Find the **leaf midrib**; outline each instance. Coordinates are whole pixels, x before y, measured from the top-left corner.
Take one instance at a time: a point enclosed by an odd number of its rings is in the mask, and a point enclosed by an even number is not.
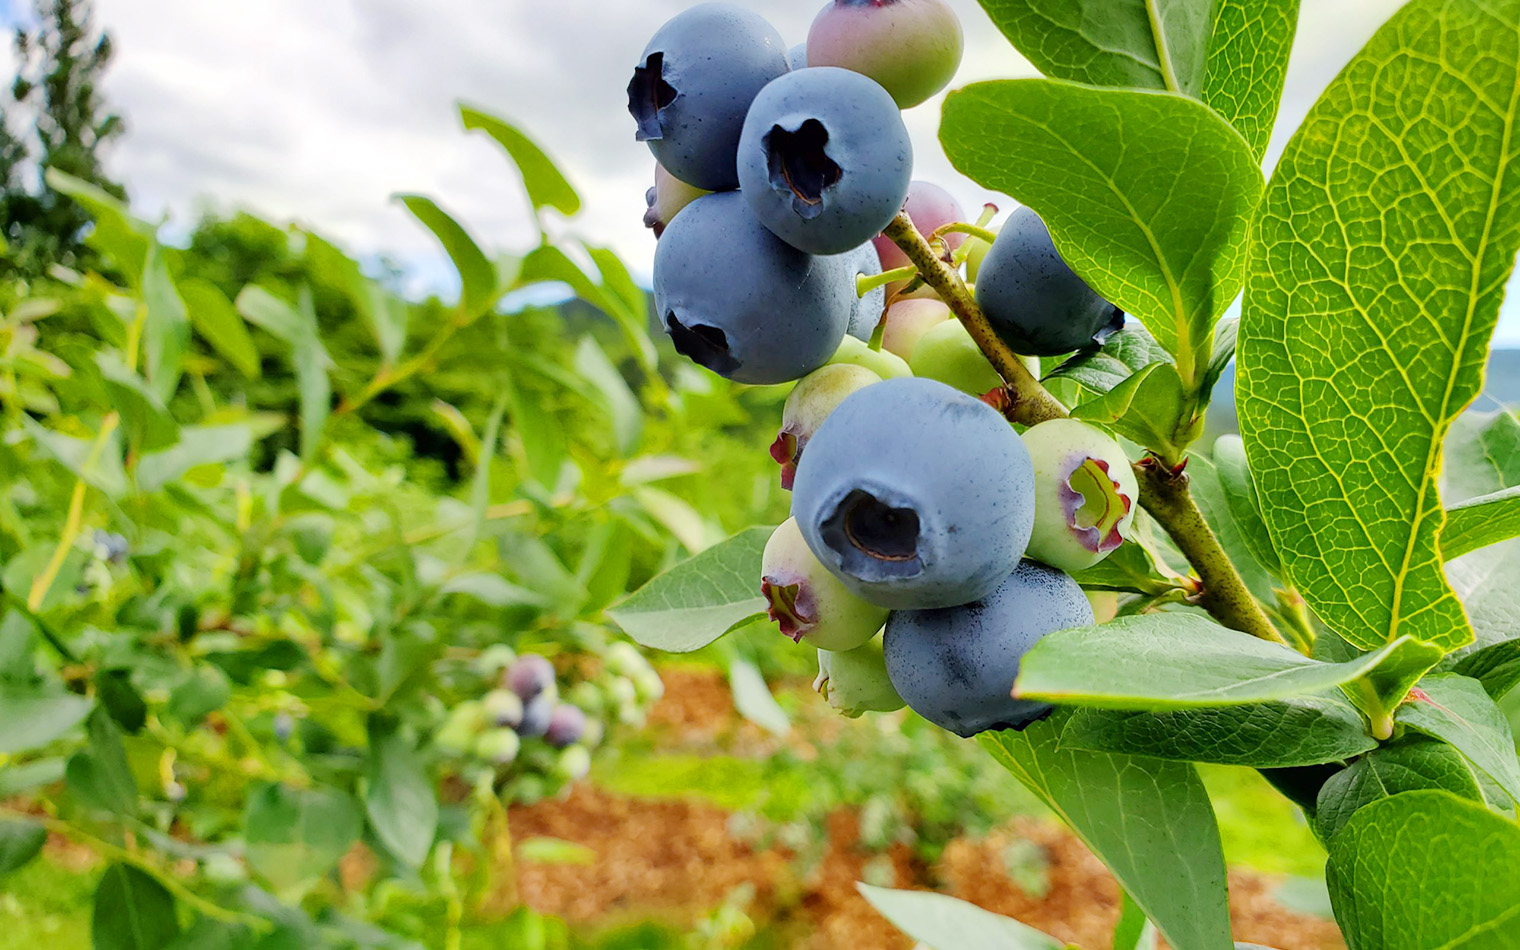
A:
[[[1177,81],[1169,52],[1167,40],[1164,32],[1159,9],[1159,0],[1144,0],[1162,78],[1167,90],[1177,94],[1182,92]]]

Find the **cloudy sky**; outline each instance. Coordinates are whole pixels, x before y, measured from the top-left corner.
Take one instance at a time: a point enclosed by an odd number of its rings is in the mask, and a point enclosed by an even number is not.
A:
[[[126,116],[130,130],[111,156],[112,169],[128,186],[138,211],[184,229],[201,208],[246,208],[277,220],[300,220],[362,255],[389,254],[407,265],[419,286],[446,287],[449,269],[434,244],[389,197],[399,191],[427,192],[465,221],[483,244],[500,249],[523,248],[534,236],[512,172],[490,141],[460,131],[453,103],[464,99],[528,129],[559,162],[586,199],[583,215],[559,228],[615,247],[638,274],[647,275],[654,244],[639,224],[653,160],[634,138],[623,89],[649,34],[690,0],[265,0],[238,4],[199,0],[95,0],[99,18],[115,39],[118,55],[105,87],[112,102]],[[1400,0],[1305,0],[1272,159],[1327,82],[1395,8]],[[966,25],[968,49],[957,83],[1035,74],[991,25],[975,0],[951,0]],[[916,177],[939,180],[972,208],[993,197],[953,172],[936,146],[937,100],[906,114],[917,148]],[[789,42],[801,42],[822,0],[739,0],[765,13]],[[1520,295],[1514,292],[1500,334],[1507,342],[1520,343]],[[20,0],[0,0],[2,11],[30,6]]]

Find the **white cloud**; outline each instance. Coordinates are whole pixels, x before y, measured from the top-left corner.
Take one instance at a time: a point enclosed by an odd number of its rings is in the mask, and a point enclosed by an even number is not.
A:
[[[204,0],[97,0],[98,15],[115,38],[118,56],[105,88],[131,125],[111,162],[142,210],[188,224],[202,201],[308,223],[362,254],[390,253],[431,281],[443,281],[447,266],[429,238],[389,197],[400,190],[428,193],[464,220],[484,243],[498,248],[522,247],[534,234],[513,174],[490,141],[461,132],[452,105],[462,98],[522,125],[554,156],[581,190],[587,207],[572,229],[616,248],[639,274],[647,275],[654,245],[639,223],[653,160],[633,139],[623,88],[649,34],[690,0],[322,0],[262,0],[256,3],[209,3]],[[1274,155],[1320,91],[1401,0],[1317,0],[1304,2]],[[969,45],[958,83],[1034,73],[997,33],[974,0],[952,0],[967,26]],[[911,111],[906,116],[918,151],[917,176],[942,181],[971,209],[991,196],[953,172],[936,144],[937,102]],[[789,42],[801,42],[822,0],[740,0],[762,10]],[[1513,301],[1502,333],[1520,343],[1520,301]]]

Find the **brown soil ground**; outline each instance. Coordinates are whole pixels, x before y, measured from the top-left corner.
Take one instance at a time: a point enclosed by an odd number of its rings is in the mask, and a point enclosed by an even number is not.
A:
[[[873,856],[856,847],[857,827],[853,813],[836,813],[829,822],[829,848],[822,863],[800,880],[789,855],[777,849],[759,850],[730,834],[728,812],[703,802],[630,800],[582,784],[566,799],[511,810],[514,837],[550,836],[580,843],[596,851],[597,861],[587,865],[523,865],[517,874],[521,896],[535,908],[578,922],[614,922],[652,915],[685,922],[719,905],[740,885],[752,885],[756,897],[746,911],[754,918],[781,925],[801,950],[907,950],[912,944],[878,915],[854,890]],[[1071,834],[1053,823],[1020,819],[983,840],[955,840],[935,868],[917,866],[905,847],[888,854],[898,887],[930,887],[938,880],[943,891],[1021,921],[1090,950],[1109,946],[1119,907],[1118,887],[1101,863]],[[1332,922],[1289,912],[1271,899],[1273,879],[1241,870],[1230,875],[1231,909],[1237,939],[1286,950],[1339,950],[1343,945]],[[713,741],[736,721],[722,679],[712,675],[680,672],[651,723],[699,746]],[[1040,896],[1027,895],[1008,875],[1000,855],[1015,841],[1038,848],[1046,861],[1048,889]],[[759,748],[776,742],[747,726],[738,728],[737,744]]]

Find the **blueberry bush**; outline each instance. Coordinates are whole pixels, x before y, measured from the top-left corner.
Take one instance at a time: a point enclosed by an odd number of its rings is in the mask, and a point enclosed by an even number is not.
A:
[[[1233,946],[1219,830],[1197,763],[1254,767],[1298,807],[1329,854],[1325,875],[1336,918],[1352,950],[1520,946],[1520,763],[1505,706],[1519,680],[1520,431],[1513,414],[1471,412],[1520,240],[1520,7],[1516,0],[1410,0],[1325,89],[1267,177],[1262,172],[1295,31],[1297,0],[1188,0],[1149,4],[980,0],[993,23],[1047,78],[976,83],[945,98],[939,142],[958,171],[1019,203],[998,229],[993,207],[971,222],[912,176],[896,110],[922,102],[952,80],[963,30],[943,0],[833,0],[789,56],[774,29],[729,4],[699,4],[661,27],[634,67],[628,108],[667,178],[690,182],[683,208],[662,207],[654,276],[656,317],[681,354],[730,380],[797,381],[772,448],[793,515],[777,530],[749,529],[667,571],[610,612],[626,632],[646,647],[689,652],[765,619],[819,654],[821,693],[850,716],[901,707],[977,742],[1105,861],[1127,896],[1115,946],[1221,950]],[[1060,948],[1054,938],[946,897],[861,886],[866,898],[911,937],[936,947]],[[1236,361],[1240,436],[1204,442],[1204,416],[1224,368]]]
[[[633,587],[726,533],[717,511],[748,510],[755,485],[703,486],[697,448],[722,461],[723,441],[681,436],[720,405],[742,429],[745,404],[651,344],[646,299],[616,255],[553,224],[578,212],[581,198],[533,142],[501,119],[464,107],[463,125],[500,144],[520,173],[542,241],[518,254],[489,254],[436,202],[410,194],[400,199],[447,251],[462,277],[459,301],[411,303],[317,234],[242,217],[202,223],[187,248],[170,246],[109,193],[53,171],[49,183],[90,212],[100,268],[0,284],[0,841],[0,878],[30,864],[50,837],[90,851],[102,862],[89,929],[97,950],[460,947],[462,923],[517,904],[507,806],[555,796],[584,778],[607,737],[638,730],[664,685],[641,652],[606,621],[604,610]],[[519,946],[565,946],[565,924],[518,908],[495,936]],[[569,285],[583,309],[528,306],[518,290],[551,283]],[[566,842],[516,841],[516,852],[554,861]]]

